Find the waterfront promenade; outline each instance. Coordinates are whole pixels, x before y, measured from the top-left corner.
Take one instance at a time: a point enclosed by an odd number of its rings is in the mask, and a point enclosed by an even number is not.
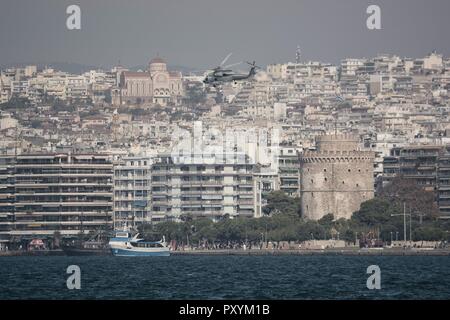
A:
[[[262,249],[264,250],[254,249],[247,250],[239,249],[227,249],[205,250],[179,250],[170,252],[173,255],[250,255],[271,255],[275,256],[282,255],[364,255],[375,255],[398,256],[409,255],[414,256],[418,255],[443,256],[450,256],[450,248],[438,249],[396,248],[359,248],[352,247],[348,248],[315,249]]]
[[[316,255],[325,255],[372,256],[450,256],[450,248],[439,248],[435,249],[431,248],[374,248],[367,248],[347,247],[344,248],[310,249],[221,249],[211,249],[207,250],[203,249],[185,250],[181,250],[171,251],[171,255],[185,256],[188,255],[224,255],[247,256],[276,256],[297,255],[301,256]],[[61,250],[47,250],[43,251],[6,251],[0,252],[0,257],[5,256],[62,256],[66,254]]]

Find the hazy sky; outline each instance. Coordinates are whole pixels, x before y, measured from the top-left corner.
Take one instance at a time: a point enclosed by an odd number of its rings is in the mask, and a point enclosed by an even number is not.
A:
[[[144,65],[158,53],[172,65],[180,65],[197,68],[216,66],[230,52],[234,52],[230,62],[245,60],[255,60],[262,66],[273,62],[293,61],[297,44],[302,47],[303,59],[337,62],[344,57],[367,57],[382,53],[392,53],[412,57],[421,57],[434,49],[450,57],[450,0],[235,0],[22,0],[0,0],[0,64],[28,62],[72,62],[107,67],[114,65],[119,61],[126,66]],[[79,4],[82,11],[82,29],[78,31],[66,30],[66,7],[71,4]],[[378,4],[381,8],[382,30],[367,30],[366,25],[366,9],[369,4]]]

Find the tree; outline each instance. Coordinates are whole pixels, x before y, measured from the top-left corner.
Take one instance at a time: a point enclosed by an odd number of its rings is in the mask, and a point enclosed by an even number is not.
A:
[[[341,239],[346,241],[347,242],[354,242],[356,238],[356,235],[354,231],[350,229],[348,229],[343,232],[341,236]]]
[[[299,223],[297,226],[297,239],[300,241],[305,241],[313,239],[324,239],[326,234],[326,229],[322,226],[316,221],[305,221],[307,222]]]
[[[387,223],[392,220],[391,214],[399,214],[398,207],[394,205],[386,199],[378,198],[374,198],[369,200],[362,203],[359,210],[353,214],[351,219],[357,223],[362,224],[369,227],[379,227]]]
[[[30,106],[30,101],[26,98],[22,98],[15,96],[13,96],[8,102],[1,104],[0,105],[0,109],[5,110],[13,110],[26,108]]]
[[[183,230],[183,225],[184,224],[171,221],[164,221],[166,222],[162,222],[155,225],[155,231],[160,234],[165,236],[166,237],[168,241],[173,240],[182,241],[186,238],[185,237]]]
[[[330,213],[324,216],[320,219],[319,218],[318,223],[324,226],[328,226],[329,227],[333,224],[334,216],[332,213]]]
[[[414,179],[408,179],[400,175],[395,177],[390,183],[381,190],[380,197],[389,201],[393,201],[399,206],[403,206],[403,203],[406,203],[408,212],[410,208],[412,215],[420,215],[428,219],[436,219],[439,213],[439,209],[435,200],[435,192],[426,190],[418,185],[417,184]]]
[[[268,215],[271,214],[282,213],[288,215],[300,216],[300,202],[298,198],[294,198],[289,196],[282,191],[273,191],[267,195],[267,205],[263,207],[263,212]]]
[[[430,226],[421,226],[423,227],[416,228],[413,232],[413,240],[416,241],[421,241],[419,240],[428,241],[435,241],[446,240],[446,233],[442,229]]]
[[[191,239],[193,242],[206,241],[214,241],[217,235],[217,233],[213,225],[214,224],[212,220],[207,218],[198,218],[200,219],[193,220],[190,227],[189,226],[191,233]]]

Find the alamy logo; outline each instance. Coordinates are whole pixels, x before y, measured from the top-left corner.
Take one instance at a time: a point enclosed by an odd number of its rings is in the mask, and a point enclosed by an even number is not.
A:
[[[367,274],[371,274],[368,278],[366,284],[368,289],[370,290],[377,289],[381,289],[381,271],[379,266],[375,265],[370,265],[367,269]]]
[[[68,289],[70,290],[77,289],[81,289],[81,270],[79,266],[75,265],[71,265],[66,269],[67,274],[71,274],[67,279],[66,284]]]
[[[227,164],[234,163],[241,160],[246,162],[255,164],[257,161],[268,164],[274,171],[278,170],[279,140],[279,130],[275,128],[270,129],[247,126],[246,128],[227,128],[223,131],[211,126],[204,128],[202,121],[194,121],[193,130],[187,130],[180,128],[172,132],[172,137],[173,145],[171,150],[171,154],[173,161],[184,164],[195,163],[199,161],[212,161],[213,157],[222,160]]]
[[[81,28],[81,10],[79,6],[77,5],[71,5],[67,7],[66,12],[69,15],[66,21],[66,25],[68,30],[80,30]]]
[[[366,13],[370,15],[367,19],[366,22],[367,28],[370,30],[380,30],[381,28],[381,10],[379,6],[377,5],[371,5],[367,7]]]

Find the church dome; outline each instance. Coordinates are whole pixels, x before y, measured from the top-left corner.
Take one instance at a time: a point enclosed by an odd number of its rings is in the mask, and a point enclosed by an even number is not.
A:
[[[159,57],[154,57],[156,58],[151,59],[149,63],[150,64],[155,64],[153,63],[162,64],[166,64],[165,60]]]
[[[167,66],[165,60],[159,57],[154,57],[156,58],[151,59],[149,63],[149,68],[150,73],[159,72],[166,72],[167,70]]]

